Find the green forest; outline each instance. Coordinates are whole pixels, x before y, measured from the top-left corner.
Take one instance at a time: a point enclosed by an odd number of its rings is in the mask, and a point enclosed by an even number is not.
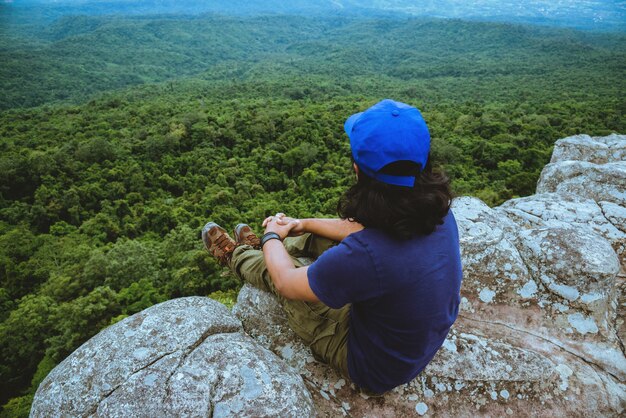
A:
[[[159,302],[188,295],[207,295],[232,305],[240,284],[203,250],[199,231],[209,219],[229,228],[246,221],[258,230],[264,217],[278,210],[297,217],[333,217],[340,194],[352,183],[349,143],[342,129],[345,118],[387,97],[420,107],[432,133],[433,161],[451,177],[455,195],[474,195],[493,206],[513,197],[533,194],[541,168],[549,162],[553,144],[558,138],[581,133],[599,136],[625,131],[626,35],[455,20],[276,16],[254,17],[201,16],[67,17],[31,28],[13,24],[4,15],[0,35],[0,273],[0,401],[3,417],[27,416],[35,390],[48,372],[81,344],[107,326]]]

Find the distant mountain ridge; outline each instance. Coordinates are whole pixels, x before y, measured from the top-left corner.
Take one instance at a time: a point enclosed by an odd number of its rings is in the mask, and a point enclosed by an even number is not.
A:
[[[602,0],[592,0],[583,2],[571,0],[532,0],[525,2],[509,0],[475,0],[470,2],[461,0],[299,0],[287,2],[276,0],[218,0],[209,2],[198,0],[177,1],[173,0],[62,0],[53,2],[42,0],[25,0],[18,4],[8,0],[4,0],[5,5],[24,7],[34,6],[43,7],[52,11],[51,16],[58,14],[146,14],[180,13],[193,14],[210,12],[246,15],[264,13],[277,13],[300,14],[305,13],[374,15],[423,16],[540,24],[598,30],[626,31],[626,4],[620,1]]]
[[[387,76],[399,81],[421,83],[429,79],[476,77],[482,82],[493,77],[530,76],[542,84],[549,78],[563,84],[583,69],[588,84],[590,76],[608,80],[618,73],[626,51],[623,33],[592,34],[552,28],[512,26],[507,24],[472,22],[431,18],[393,19],[366,19],[337,17],[271,16],[226,16],[222,15],[178,16],[72,16],[66,15],[34,31],[25,26],[19,36],[0,36],[4,48],[0,48],[0,86],[5,95],[0,110],[19,107],[29,107],[60,100],[85,100],[95,93],[111,89],[194,76],[216,81],[268,79],[280,67],[280,77],[321,75],[344,79],[359,76]],[[622,84],[617,79],[611,88]]]

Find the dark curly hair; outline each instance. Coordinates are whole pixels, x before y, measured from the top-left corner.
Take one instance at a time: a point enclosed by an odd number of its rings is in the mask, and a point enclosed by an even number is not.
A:
[[[350,187],[340,199],[337,208],[338,215],[343,219],[359,222],[362,226],[380,229],[399,239],[408,239],[418,235],[427,235],[433,232],[438,224],[443,224],[443,219],[449,211],[452,198],[449,178],[442,171],[433,171],[429,154],[425,168],[420,173],[418,164],[408,161],[395,162],[384,167],[380,172],[393,175],[415,175],[416,179],[413,188],[386,184],[369,177],[359,170],[357,183]]]

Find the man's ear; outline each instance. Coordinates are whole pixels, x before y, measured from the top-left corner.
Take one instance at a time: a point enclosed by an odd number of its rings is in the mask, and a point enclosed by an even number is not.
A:
[[[359,169],[357,165],[355,164],[357,163],[353,163],[353,167],[356,174],[357,180],[359,176]]]

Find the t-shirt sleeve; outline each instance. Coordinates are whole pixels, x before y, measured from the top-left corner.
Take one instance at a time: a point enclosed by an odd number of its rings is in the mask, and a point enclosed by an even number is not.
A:
[[[379,294],[379,281],[373,261],[365,246],[361,242],[349,236],[336,246],[325,251],[309,268],[307,272],[310,287],[320,301],[332,308],[337,309],[347,304],[373,298]]]

